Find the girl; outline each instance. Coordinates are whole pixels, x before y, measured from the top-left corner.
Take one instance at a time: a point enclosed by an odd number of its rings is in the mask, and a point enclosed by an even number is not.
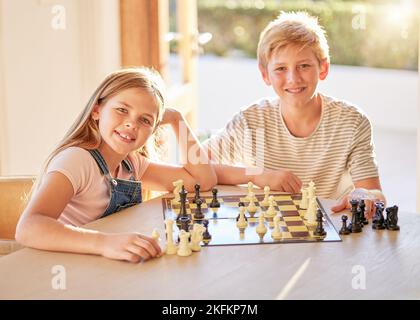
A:
[[[107,258],[137,262],[161,255],[160,246],[152,238],[136,233],[110,234],[86,229],[79,226],[141,202],[142,198],[141,192],[142,184],[150,189],[168,191],[173,189],[173,180],[182,179],[187,190],[194,190],[194,185],[198,182],[204,191],[210,189],[217,181],[215,173],[207,160],[188,162],[186,158],[188,150],[195,150],[195,156],[202,160],[205,154],[196,138],[192,135],[182,116],[178,111],[168,108],[164,111],[164,100],[162,90],[163,81],[158,74],[147,68],[121,69],[111,74],[99,85],[83,111],[59,145],[47,159],[43,170],[34,189],[34,193],[19,221],[16,233],[16,240],[26,246],[46,250],[103,255]],[[169,124],[175,132],[180,146],[181,162],[184,166],[167,165],[153,162],[147,158],[148,152],[146,143],[160,125]],[[179,143],[180,126],[184,127],[188,138],[186,143]]]

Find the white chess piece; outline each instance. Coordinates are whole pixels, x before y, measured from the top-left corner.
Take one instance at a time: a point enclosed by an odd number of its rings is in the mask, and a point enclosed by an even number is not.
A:
[[[261,237],[263,237],[267,231],[267,229],[265,225],[265,219],[263,213],[261,212],[258,219],[259,223],[256,229],[257,234]]]
[[[247,186],[248,190],[248,194],[246,198],[247,202],[248,201],[254,200],[255,194],[253,192],[254,184],[252,182],[248,182]]]
[[[249,195],[250,199],[251,199],[249,204],[247,208],[248,211],[251,217],[253,217],[255,213],[256,213],[258,208],[255,204],[253,199],[255,198],[255,195],[252,191]]]
[[[281,240],[282,238],[282,232],[281,232],[279,224],[280,224],[280,218],[279,216],[275,216],[273,219],[274,223],[274,228],[271,234],[271,237],[275,240]]]
[[[305,188],[303,188],[301,189],[302,197],[300,204],[300,209],[307,209],[308,207],[308,190]]]
[[[276,204],[273,196],[270,196],[269,199],[269,207],[265,213],[265,217],[269,219],[274,217],[276,215],[276,211],[274,207],[275,205]]]
[[[157,242],[159,242],[160,238],[160,234],[158,230],[156,229],[157,228],[153,229],[151,236],[151,238],[155,240]]]
[[[173,182],[173,186],[175,187],[173,191],[174,196],[175,196],[173,200],[172,199],[172,203],[179,203],[180,201],[180,196],[179,194],[182,188],[183,184],[183,180],[181,179],[178,180]]]
[[[309,198],[309,203],[307,211],[305,215],[306,220],[308,225],[315,225],[317,224],[316,217],[317,206],[316,199],[314,196],[313,198]]]
[[[239,209],[239,218],[236,224],[239,229],[243,229],[247,227],[248,224],[245,217],[245,208],[244,206],[240,206]]]
[[[310,199],[317,196],[315,194],[316,189],[315,184],[312,180],[309,183],[309,187],[307,188],[308,192],[308,199]]]
[[[270,187],[269,186],[265,186],[264,189],[264,198],[261,203],[262,206],[269,206]]]
[[[199,224],[195,223],[193,226],[193,228],[191,236],[191,242],[190,246],[192,251],[197,252],[201,251],[201,246],[200,244],[203,239],[203,234],[205,230],[205,227]]]
[[[189,242],[190,233],[185,231],[186,230],[182,230],[179,232],[180,244],[179,242],[179,247],[177,253],[178,256],[188,256],[192,254],[192,251],[190,247]]]
[[[165,222],[167,239],[167,243],[165,251],[167,255],[168,254],[171,255],[177,253],[178,247],[177,249],[177,245],[174,244],[173,239],[173,225],[174,221],[171,219],[166,219]]]

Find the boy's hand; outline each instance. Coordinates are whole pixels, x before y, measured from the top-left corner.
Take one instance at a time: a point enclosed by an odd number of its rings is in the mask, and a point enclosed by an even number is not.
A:
[[[137,233],[123,233],[121,234],[105,234],[102,239],[100,246],[100,249],[102,256],[112,259],[121,260],[125,260],[130,262],[137,263],[142,260],[147,260],[161,255],[162,253],[161,249],[157,242],[151,238]]]
[[[365,205],[366,203],[365,212],[365,217],[370,220],[373,216],[375,212],[375,203],[379,201],[383,201],[386,206],[386,201],[385,197],[380,190],[369,190],[361,188],[357,188],[359,192],[365,192],[368,196],[369,194],[369,199],[365,199]],[[350,201],[350,195],[347,195],[341,199],[337,205],[331,208],[334,214],[342,211],[346,209],[350,209],[351,208]]]
[[[291,193],[299,193],[302,187],[302,183],[300,179],[294,174],[290,171],[281,169],[275,170],[268,169],[264,169],[263,173],[254,177],[253,182],[256,185],[262,188],[269,185],[270,190]]]

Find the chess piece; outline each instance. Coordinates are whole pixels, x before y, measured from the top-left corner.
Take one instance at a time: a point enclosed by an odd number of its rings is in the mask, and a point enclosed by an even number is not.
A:
[[[365,216],[365,209],[366,205],[364,199],[361,199],[359,205],[359,219],[362,227],[368,224],[368,221]]]
[[[357,209],[359,202],[356,200],[354,199],[350,201],[351,207],[352,217],[351,228],[351,232],[354,233],[358,233],[362,231],[362,229],[359,218],[360,216],[358,213],[358,209]]]
[[[249,195],[251,200],[250,201],[249,205],[248,205],[247,209],[249,213],[251,218],[254,216],[257,211],[258,207],[255,204],[253,199],[255,198],[255,195],[252,191]]]
[[[299,207],[301,209],[307,209],[308,207],[308,192],[306,188],[303,188],[301,189],[302,197]]]
[[[396,231],[400,230],[400,227],[397,225],[398,221],[398,206],[394,205],[393,207],[386,208],[387,215],[386,222],[386,228],[389,230]]]
[[[201,251],[201,247],[200,243],[203,239],[203,234],[205,230],[204,226],[196,223],[193,225],[193,229],[191,235],[191,241],[190,245],[191,249],[193,252],[197,252]]]
[[[272,220],[276,213],[275,207],[274,207],[276,203],[273,196],[270,196],[269,199],[269,204],[270,204],[268,209],[267,210],[264,214],[265,218],[269,219],[267,220]]]
[[[280,229],[279,222],[280,224],[280,217],[276,215],[273,219],[274,224],[274,228],[271,234],[271,237],[275,240],[281,240],[282,238],[282,233]]]
[[[248,194],[246,198],[247,201],[252,201],[254,199],[254,195],[250,195],[252,194],[251,193],[253,194],[253,190],[254,186],[252,182],[248,182],[247,186],[248,190]]]
[[[265,186],[264,189],[264,198],[260,203],[261,206],[268,207],[269,205],[270,188],[269,186]]]
[[[159,242],[160,238],[160,234],[158,230],[156,229],[157,228],[153,229],[151,236],[151,238],[155,240],[157,242]]]
[[[263,238],[267,231],[267,229],[265,225],[265,221],[264,216],[262,212],[260,212],[260,214],[258,218],[258,222],[259,222],[258,226],[256,227],[256,231],[260,238]]]
[[[204,220],[203,223],[204,228],[205,226],[205,230],[203,234],[203,241],[206,245],[207,244],[211,241],[212,237],[208,230],[208,226],[209,222],[208,220]]]
[[[185,189],[183,185],[181,188],[181,191],[179,192],[180,198],[180,210],[179,214],[176,219],[177,225],[180,225],[180,221],[182,220],[186,221],[188,217],[189,220],[191,220],[190,216],[187,213],[186,207],[187,203],[187,196],[188,192]]]
[[[381,230],[385,229],[385,220],[383,214],[384,207],[384,203],[382,202],[376,202],[375,205],[375,212],[374,216],[372,220],[372,228],[376,230]]]
[[[166,219],[165,222],[166,229],[167,241],[165,252],[170,255],[177,253],[178,247],[174,244],[173,239],[173,225],[174,221],[171,219]]]
[[[308,208],[305,214],[306,221],[307,225],[311,226],[315,226],[317,223],[316,219],[317,205],[316,198],[314,197],[310,198],[309,199],[309,203]]]
[[[173,186],[175,187],[173,191],[174,195],[174,199],[172,201],[173,204],[178,204],[180,201],[180,197],[179,192],[180,192],[183,185],[183,180],[181,179],[178,180],[173,182]]]
[[[323,227],[323,215],[321,209],[318,209],[317,212],[316,216],[317,226],[314,232],[314,236],[324,237],[326,236],[326,232]]]
[[[245,207],[243,206],[239,206],[239,217],[236,224],[238,228],[243,230],[244,229],[246,228],[248,224],[245,215]]]
[[[215,187],[214,189],[213,187],[212,192],[213,197],[211,202],[209,206],[211,208],[219,208],[220,206],[220,204],[217,198],[217,193],[218,191]]]
[[[192,254],[192,251],[189,245],[189,241],[190,233],[185,231],[186,230],[181,230],[179,234],[180,241],[179,246],[177,253],[178,256],[188,256]]]
[[[347,223],[348,217],[346,215],[342,215],[341,220],[342,218],[342,227],[339,232],[339,234],[346,235],[350,234],[350,230],[348,230]]]
[[[200,199],[200,186],[197,182],[197,185],[196,183],[194,187],[195,191],[195,195],[192,201],[192,203],[196,203],[196,200],[199,199]]]
[[[310,180],[309,185],[307,189],[308,193],[308,199],[310,199],[316,197],[315,191],[316,191],[315,183],[312,180],[311,182]]]
[[[202,220],[206,217],[205,216],[202,212],[201,205],[202,207],[202,202],[203,202],[201,198],[197,198],[196,200],[195,198],[195,203],[197,207],[195,211],[194,217],[194,220]]]

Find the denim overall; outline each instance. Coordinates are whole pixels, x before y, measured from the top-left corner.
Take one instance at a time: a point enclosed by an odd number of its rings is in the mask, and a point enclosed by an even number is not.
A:
[[[133,174],[130,176],[130,180],[120,179],[116,178],[112,178],[109,172],[105,161],[102,156],[98,150],[89,150],[89,151],[97,163],[102,174],[104,174],[108,181],[110,186],[110,202],[107,208],[100,218],[102,218],[112,214],[121,210],[132,206],[142,202],[141,185],[141,181],[135,181]],[[123,166],[127,169],[129,173],[132,173],[132,166],[128,160],[123,160],[122,162]]]

